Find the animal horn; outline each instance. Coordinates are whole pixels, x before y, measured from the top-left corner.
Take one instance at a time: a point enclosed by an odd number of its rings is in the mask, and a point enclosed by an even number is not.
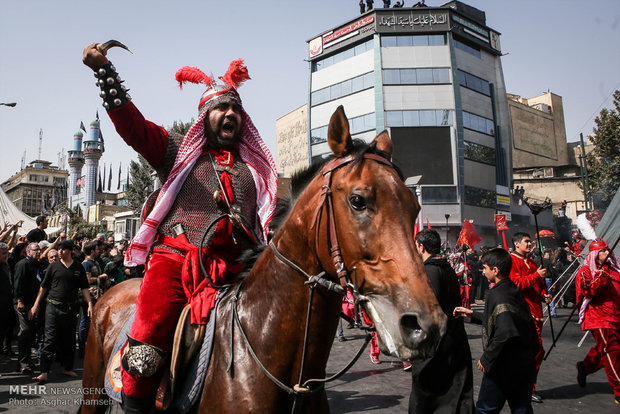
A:
[[[101,44],[97,44],[97,50],[103,54],[104,56],[107,55],[108,50],[112,48],[113,47],[119,47],[128,51],[132,53],[128,47],[122,43],[116,40],[110,40],[106,42]]]

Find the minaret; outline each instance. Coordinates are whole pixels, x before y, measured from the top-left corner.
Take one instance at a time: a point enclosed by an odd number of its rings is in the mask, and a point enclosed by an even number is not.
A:
[[[68,160],[70,168],[70,172],[68,190],[68,200],[69,208],[73,208],[72,201],[72,196],[77,195],[77,182],[81,176],[82,167],[84,166],[84,154],[82,150],[82,141],[83,135],[81,131],[79,131],[74,134],[74,144],[72,149],[68,151]]]
[[[89,206],[96,203],[96,193],[98,166],[99,161],[104,151],[103,143],[100,139],[100,124],[98,116],[90,125],[90,131],[89,138],[83,142],[86,169],[85,174],[85,181],[84,204],[85,202],[84,216],[86,219]]]

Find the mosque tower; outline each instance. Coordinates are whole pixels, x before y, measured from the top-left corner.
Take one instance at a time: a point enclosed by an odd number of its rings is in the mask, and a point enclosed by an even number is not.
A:
[[[90,133],[88,139],[83,142],[85,163],[86,167],[85,176],[85,180],[84,203],[85,203],[84,216],[86,219],[89,206],[90,206],[96,203],[96,192],[98,168],[99,161],[104,151],[104,146],[101,138],[99,117],[90,123]]]
[[[68,161],[70,168],[69,182],[67,198],[68,200],[69,208],[73,208],[72,196],[77,195],[77,182],[81,176],[82,167],[84,166],[84,153],[82,150],[82,141],[83,135],[81,131],[79,131],[74,134],[74,144],[72,149],[68,151]]]

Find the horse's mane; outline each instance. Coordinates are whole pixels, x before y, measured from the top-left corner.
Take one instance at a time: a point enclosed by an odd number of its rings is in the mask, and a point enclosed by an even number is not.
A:
[[[269,225],[274,236],[286,220],[292,208],[300,195],[328,161],[329,162],[336,157],[332,155],[295,172],[291,178],[291,198],[278,198],[276,211]],[[351,162],[352,166],[360,164],[363,160],[363,155],[367,153],[371,153],[383,156],[390,160],[390,156],[363,141],[359,139],[353,139],[353,148],[350,153],[355,156],[355,160]],[[239,259],[244,265],[243,272],[239,275],[239,279],[244,279],[249,273],[258,258],[267,246],[261,245],[257,245],[243,252]],[[395,165],[394,167],[401,178],[403,179],[402,173]]]

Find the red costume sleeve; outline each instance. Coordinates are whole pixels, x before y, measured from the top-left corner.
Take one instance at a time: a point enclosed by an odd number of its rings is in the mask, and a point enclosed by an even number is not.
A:
[[[511,255],[513,264],[511,269],[510,278],[517,287],[521,290],[523,290],[529,287],[536,287],[541,284],[542,279],[540,275],[538,274],[536,266],[530,263],[530,268],[528,269],[523,259]]]
[[[164,128],[146,120],[134,104],[131,102],[119,108],[114,109],[108,112],[111,119],[115,126],[117,133],[122,137],[124,141],[145,158],[150,165],[154,168],[158,168],[164,159],[168,145],[168,133]]]
[[[599,277],[598,274],[593,278],[589,266],[585,265],[579,270],[578,279],[580,293],[586,298],[591,298],[601,293],[605,288],[609,280],[609,271],[604,267],[603,272]]]

